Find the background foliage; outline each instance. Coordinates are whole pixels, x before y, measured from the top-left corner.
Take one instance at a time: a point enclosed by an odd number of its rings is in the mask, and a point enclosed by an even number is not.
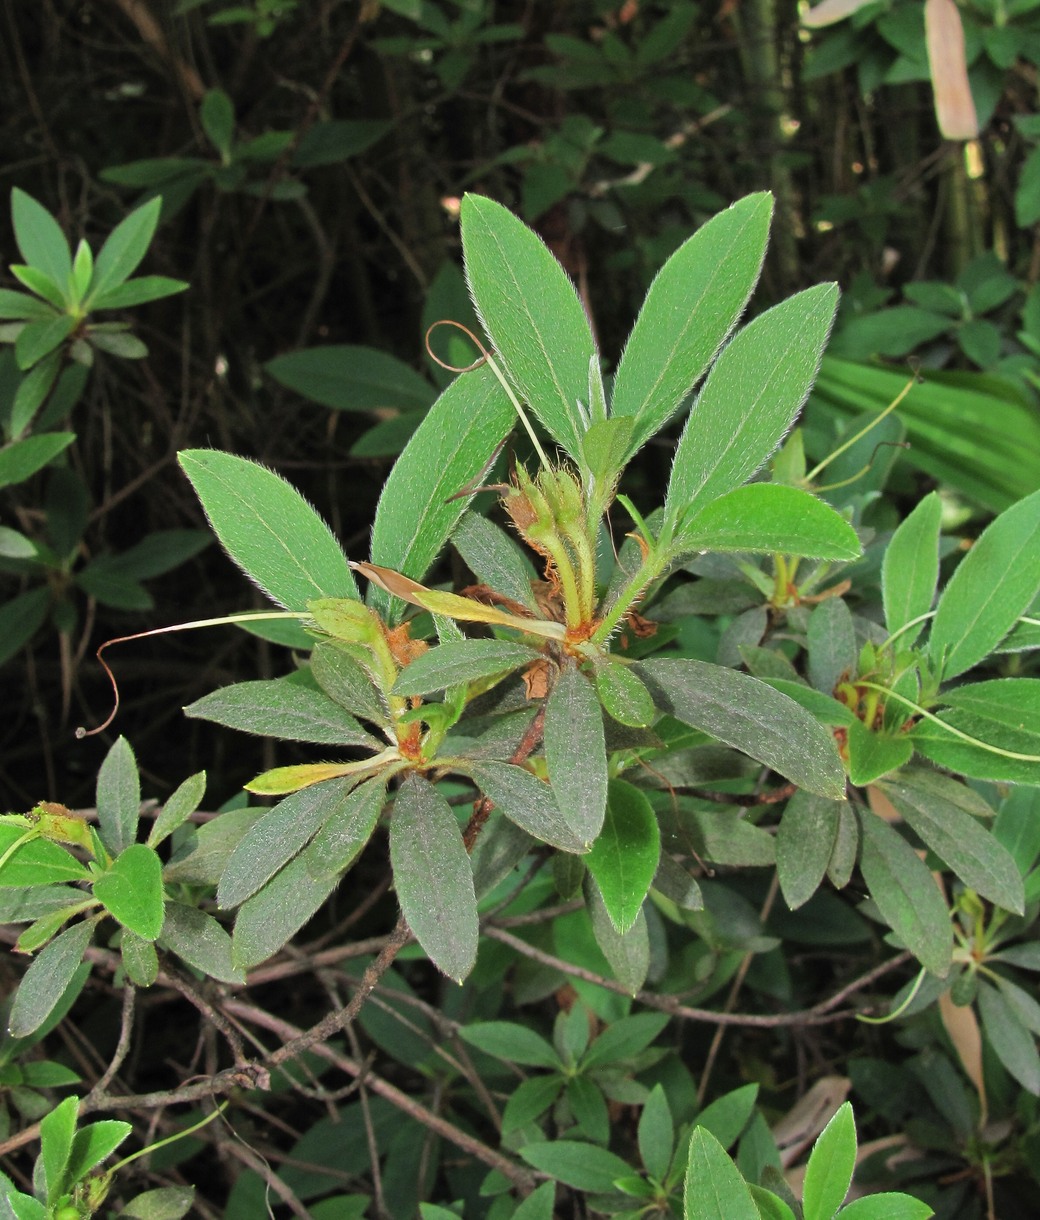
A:
[[[1040,349],[1038,19],[1030,3],[959,7],[977,139],[942,102],[962,84],[956,57],[928,49],[925,4],[902,0],[799,20],[793,5],[421,3],[47,3],[4,7],[2,165],[14,196],[2,263],[30,265],[44,207],[77,250],[82,236],[97,257],[119,225],[151,289],[79,312],[82,301],[51,302],[58,319],[5,305],[0,395],[3,419],[0,644],[6,716],[0,774],[5,810],[28,811],[40,798],[136,820],[135,775],[170,814],[242,832],[248,813],[212,815],[263,769],[316,758],[313,750],[221,729],[179,711],[235,681],[284,677],[293,663],[279,643],[228,628],[135,642],[116,654],[123,705],[114,729],[77,745],[71,731],[100,720],[110,695],[93,650],[111,636],[268,604],[214,549],[176,452],[208,446],[258,459],[307,493],[352,557],[365,553],[377,499],[394,457],[452,375],[423,351],[427,328],[442,317],[473,323],[460,272],[459,196],[470,189],[506,203],[539,232],[573,278],[611,371],[653,274],[705,218],[755,190],[772,189],[777,209],[754,312],[824,279],[841,283],[841,312],[801,431],[811,467],[904,388],[908,356],[922,375],[893,419],[827,468],[830,483],[870,471],[828,499],[885,538],[918,501],[917,529],[944,525],[944,581],[965,539],[1040,484],[1036,359]],[[275,1073],[275,1093],[244,1092],[231,1131],[219,1121],[150,1158],[151,1177],[124,1190],[210,1180],[200,1215],[257,1215],[266,1180],[276,1214],[361,1215],[368,1203],[314,1199],[374,1193],[385,1215],[414,1215],[418,1199],[467,1200],[468,1214],[511,1214],[477,1192],[499,1144],[484,1124],[502,1108],[503,1148],[513,1154],[540,1132],[602,1147],[640,1181],[679,1183],[686,1169],[663,1151],[696,1114],[750,1177],[771,1158],[767,1129],[818,1087],[836,1104],[850,1088],[869,1135],[925,1150],[902,1174],[941,1215],[1016,1215],[1035,1211],[1036,1002],[1032,988],[1036,802],[1030,786],[986,789],[999,837],[1025,880],[1023,916],[997,916],[983,884],[957,910],[964,936],[995,951],[1012,935],[1003,983],[953,982],[956,1003],[918,992],[901,1024],[858,1029],[854,1055],[840,1005],[791,1023],[876,967],[885,998],[914,972],[881,944],[856,891],[822,891],[803,908],[784,839],[778,837],[779,903],[761,828],[718,801],[691,798],[700,836],[727,825],[727,843],[695,842],[732,871],[702,879],[706,910],[682,916],[691,932],[668,960],[651,933],[650,984],[689,1008],[729,1009],[756,1018],[712,1039],[707,1017],[632,1015],[615,979],[565,878],[540,872],[485,931],[476,973],[461,993],[406,949],[349,1034]],[[344,1000],[395,919],[384,845],[373,846],[297,947],[250,973],[257,990],[213,1009],[213,994],[174,967],[128,1011],[114,944],[96,943],[92,980],[68,1022],[52,1017],[4,1054],[12,1166],[23,1136],[78,1078],[96,1087],[124,1029],[137,1049],[96,1095],[146,1094],[225,1067],[222,1021],[283,1042]],[[784,681],[758,650],[762,597],[707,558],[660,615],[690,654]],[[822,601],[807,624],[814,687],[841,673],[848,628]],[[651,511],[670,468],[676,425],[637,456],[623,488],[639,510]],[[663,818],[668,785],[746,796],[754,774],[729,774],[709,752],[647,798]],[[580,1154],[574,1167],[523,1157],[588,1202],[618,1168]],[[370,1063],[373,1084],[336,1103],[317,1081],[327,1064]],[[183,1109],[120,1110],[153,1140],[194,1122]],[[438,328],[429,343],[452,366],[473,359],[462,335]],[[991,661],[988,678],[1035,673],[1028,650]],[[534,1049],[511,1027],[507,1051],[473,1022],[523,1022]],[[976,1052],[952,1011],[978,1014],[990,1040]],[[884,794],[942,858],[914,816],[913,788]],[[881,549],[853,576],[877,603]],[[796,823],[815,833],[827,811],[805,799]],[[236,977],[216,947],[201,968],[215,979]],[[148,941],[148,910],[129,912],[107,899]],[[467,578],[450,556],[428,581]],[[358,1134],[346,1151],[334,1105]],[[455,1158],[458,1131],[483,1149]],[[198,1047],[183,1032],[190,1012],[199,1013]],[[180,786],[205,769],[206,796]],[[4,290],[39,291],[12,274]]]

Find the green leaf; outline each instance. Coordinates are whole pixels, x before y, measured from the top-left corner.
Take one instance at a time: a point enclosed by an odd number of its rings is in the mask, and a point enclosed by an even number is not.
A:
[[[716,361],[696,401],[677,446],[666,501],[666,529],[726,493],[740,486],[763,464],[782,439],[803,404],[815,378],[837,304],[837,288],[826,283],[801,292],[759,316],[733,338]]]
[[[759,1210],[761,1220],[797,1220],[795,1213],[786,1202],[770,1191],[753,1183],[749,1185],[749,1190],[755,1203]]]
[[[32,436],[0,448],[0,488],[23,482],[49,463],[76,439],[76,433],[56,432]]]
[[[709,1131],[725,1149],[734,1144],[747,1126],[752,1114],[758,1094],[758,1084],[749,1084],[736,1089],[718,1098],[702,1110],[695,1119],[695,1126]]]
[[[63,931],[37,954],[19,984],[11,1009],[8,1028],[13,1037],[25,1037],[37,1030],[59,1004],[73,980],[93,933],[93,922],[81,921]]]
[[[190,286],[187,282],[160,276],[137,277],[122,284],[115,285],[93,296],[91,304],[94,310],[128,308],[147,303],[186,291]]]
[[[360,746],[379,750],[379,744],[352,716],[315,685],[313,678],[304,670],[276,679],[248,681],[225,687],[201,698],[183,709],[187,717],[203,719],[242,731],[288,740],[344,746]]]
[[[59,373],[63,359],[61,351],[56,351],[41,359],[23,378],[17,390],[11,410],[10,435],[16,439],[23,434],[33,420],[42,404],[51,396],[51,404],[58,395],[52,393],[59,381]],[[52,417],[50,403],[37,422],[38,435],[17,443],[28,444],[33,441],[45,442],[41,449],[54,436],[64,434],[43,433],[44,421]],[[14,447],[10,446],[0,452],[0,461]],[[30,451],[26,450],[20,457],[26,457]],[[66,446],[60,444],[59,451]]]
[[[556,1102],[563,1087],[563,1078],[559,1075],[536,1076],[523,1081],[510,1094],[502,1113],[502,1134],[505,1135],[522,1127],[535,1120]]]
[[[521,1157],[536,1169],[567,1186],[584,1191],[606,1193],[612,1190],[614,1181],[631,1173],[629,1165],[618,1156],[596,1145],[572,1140],[556,1140],[551,1142],[529,1144],[519,1150]]]
[[[157,816],[147,839],[148,846],[155,848],[197,810],[205,791],[206,781],[206,771],[200,771],[182,782],[166,801]]]
[[[443,643],[431,649],[406,666],[401,672],[393,688],[393,694],[409,696],[444,690],[452,686],[501,675],[529,664],[541,655],[537,651],[523,645],[497,640],[468,640],[457,643]]]
[[[0,869],[0,887],[27,888],[70,881],[79,881],[90,877],[89,871],[63,847],[49,841],[37,838],[27,840],[9,857]],[[0,856],[5,855],[15,842],[25,835],[26,827],[0,823]]]
[[[403,361],[380,350],[358,345],[329,345],[286,353],[265,363],[263,368],[280,384],[312,401],[337,410],[367,412],[391,409],[403,412],[424,411],[434,401],[435,391],[428,381]]]
[[[158,957],[153,943],[138,936],[128,928],[124,928],[121,941],[121,961],[128,978],[138,987],[150,987],[155,983],[158,973]]]
[[[314,862],[307,859],[309,847],[283,867],[261,890],[246,901],[238,911],[232,941],[232,962],[235,969],[248,969],[262,962],[282,948],[297,931],[312,917],[335,887],[336,879],[318,880],[313,873]]]
[[[374,830],[386,800],[386,777],[376,776],[353,789],[346,798],[335,807],[307,850],[306,859],[312,874],[320,880],[333,878],[348,868],[364,848]]]
[[[1001,993],[980,979],[977,994],[979,1013],[985,1037],[1008,1072],[1030,1093],[1040,1096],[1040,1060],[1032,1033],[1023,1024]]]
[[[93,253],[90,246],[85,239],[80,239],[73,260],[73,267],[70,285],[70,290],[73,302],[81,302],[92,279],[94,266]]]
[[[33,296],[10,289],[0,289],[0,321],[31,319],[43,320],[55,318],[54,308]]]
[[[863,787],[898,769],[907,763],[912,756],[914,747],[909,737],[903,734],[894,734],[868,729],[860,719],[852,719],[847,730],[847,744],[849,779],[854,786]]]
[[[1021,875],[1012,854],[964,808],[960,795],[965,790],[962,784],[929,770],[918,768],[905,770],[879,784],[882,790],[907,823],[930,849],[970,888],[1006,910],[1022,915],[1025,901]]]
[[[707,222],[669,258],[651,285],[620,360],[615,377],[611,405],[612,416],[633,416],[635,427],[625,455],[630,457],[669,420],[701,376],[738,320],[756,284],[765,253],[773,200],[766,192],[745,197]]]
[[[442,972],[461,983],[475,963],[478,937],[478,922],[472,870],[455,816],[443,797],[425,780],[410,774],[398,791],[391,820],[390,850],[395,886],[403,914],[424,951]]]
[[[234,107],[231,98],[221,89],[215,88],[207,91],[202,99],[199,111],[199,118],[206,136],[220,155],[225,165],[229,160],[235,125]]]
[[[669,1020],[665,1013],[643,1012],[613,1020],[608,1027],[599,1033],[581,1060],[582,1071],[596,1066],[619,1063],[632,1059],[648,1047],[667,1025]]]
[[[759,1213],[748,1188],[738,1169],[715,1137],[702,1126],[693,1131],[690,1143],[689,1157],[684,1184],[684,1220],[760,1220]]]
[[[9,269],[17,280],[52,306],[52,309],[60,313],[65,313],[69,307],[66,290],[57,284],[51,277],[35,266],[12,264]]]
[[[830,695],[842,677],[854,673],[857,660],[856,638],[851,614],[842,597],[829,597],[815,607],[810,615],[807,633],[808,661],[809,676],[813,687]]]
[[[159,943],[175,953],[190,965],[203,972],[207,976],[222,983],[245,983],[245,971],[232,963],[232,939],[216,919],[195,907],[169,900],[166,905],[166,915]]]
[[[593,676],[597,695],[605,711],[619,723],[639,728],[651,725],[657,715],[650,692],[629,666],[609,654],[594,665]]]
[[[942,664],[943,677],[947,680],[973,667],[995,648],[1036,596],[1040,583],[1040,490],[1008,508],[987,527],[958,566],[940,597],[928,643],[929,654],[936,664]]]
[[[160,197],[155,197],[129,213],[115,228],[104,243],[96,259],[90,292],[83,306],[88,310],[95,307],[98,296],[110,289],[125,282],[145,257],[159,220],[162,201]]]
[[[670,1166],[674,1147],[674,1123],[663,1086],[659,1083],[654,1086],[642,1109],[637,1130],[638,1145],[643,1164],[649,1174],[661,1182],[665,1180]]]
[[[610,780],[604,827],[583,861],[595,880],[610,918],[618,932],[623,934],[633,925],[656,873],[660,856],[660,834],[655,813],[645,794],[624,780]],[[585,773],[579,763],[574,763],[573,772],[580,777]]]
[[[107,753],[98,772],[96,791],[96,801],[101,838],[110,852],[118,854],[135,841],[141,800],[137,763],[132,749],[124,737],[120,736]]]
[[[54,217],[37,201],[20,189],[14,188],[11,195],[12,222],[18,248],[26,262],[41,271],[60,287],[68,284],[72,273],[72,262],[70,248],[65,236]]]
[[[350,159],[365,151],[392,129],[394,124],[388,121],[371,119],[356,119],[352,120],[325,120],[314,123],[304,134],[292,158],[293,165],[303,168],[334,164]]]
[[[358,599],[357,587],[339,543],[311,505],[281,477],[257,463],[216,450],[188,450],[179,454],[179,461],[195,488],[215,533],[233,560],[274,600],[291,610],[304,611],[308,602],[324,597]]]
[[[40,1121],[41,1158],[47,1201],[57,1200],[66,1190],[70,1182],[68,1171],[77,1122],[79,1099],[73,1096],[65,1099]]]
[[[392,469],[380,496],[372,531],[371,562],[396,570],[415,580],[422,580],[460,519],[472,495],[472,484],[480,478],[515,422],[515,412],[490,368],[482,367],[457,377],[434,403]],[[378,608],[393,606],[393,616],[399,617],[404,603],[374,589],[371,603]]]
[[[577,462],[582,460],[581,438],[588,425],[577,403],[587,398],[589,361],[595,356],[595,347],[585,310],[569,278],[538,236],[504,207],[479,195],[467,194],[462,200],[461,223],[467,282],[481,320],[515,387],[551,435]]]
[[[862,833],[861,870],[871,895],[882,916],[903,943],[929,971],[943,979],[948,975],[952,951],[952,930],[946,904],[927,867],[906,841],[880,818],[867,811],[859,817]]]
[[[534,1192],[521,1202],[512,1216],[511,1220],[553,1220],[554,1212],[556,1188],[555,1182],[549,1181],[540,1185]]]
[[[618,982],[622,984],[631,996],[635,996],[643,986],[650,966],[650,949],[648,928],[644,912],[640,909],[630,927],[623,934],[616,929],[594,879],[587,876],[585,884],[587,908],[596,942],[611,968]]]
[[[230,856],[220,881],[217,894],[218,904],[223,910],[238,906],[254,894],[280,869],[302,850],[324,824],[350,797],[350,788],[341,778],[310,785],[289,795],[261,816],[246,832]]]
[[[468,764],[470,774],[479,788],[508,819],[540,841],[565,851],[580,854],[588,850],[591,840],[583,836],[580,829],[572,826],[561,811],[551,787],[520,766],[494,761],[475,761]]]
[[[662,709],[776,770],[797,785],[819,795],[842,800],[845,790],[845,774],[832,736],[817,720],[792,700],[765,683],[729,669],[694,660],[666,659],[644,662],[638,668]]]
[[[132,1124],[118,1120],[103,1120],[90,1124],[75,1133],[68,1168],[68,1179],[70,1184],[80,1181],[96,1166],[113,1152],[129,1136],[133,1129]]]
[[[604,729],[600,705],[590,681],[574,667],[568,667],[560,672],[558,679],[546,702],[543,740],[549,780],[563,819],[583,844],[593,842],[604,825],[604,813],[607,801],[607,760]]]
[[[851,1202],[839,1212],[841,1220],[926,1220],[936,1214],[929,1205],[911,1196],[892,1192],[883,1192],[862,1197]]]
[[[154,941],[162,930],[164,914],[164,895],[162,877],[162,864],[156,852],[145,844],[132,844],[119,854],[107,871],[96,879],[93,889],[94,895],[119,922],[147,941]]]
[[[844,1200],[850,1187],[856,1160],[856,1132],[851,1103],[845,1102],[832,1117],[816,1141],[808,1162],[803,1187],[803,1206],[804,1220],[830,1220]]]
[[[77,326],[77,319],[67,314],[54,318],[30,322],[22,328],[15,343],[15,356],[19,369],[28,370],[44,357],[52,352],[63,343]]]
[[[87,339],[97,349],[122,359],[144,359],[148,354],[148,347],[136,336],[120,331],[115,332],[103,331],[100,326],[94,326],[89,331]]]
[[[786,804],[776,836],[776,864],[779,883],[787,905],[793,910],[803,905],[817,890],[825,875],[837,840],[841,811],[845,803],[824,798],[805,791],[797,791]]]
[[[939,723],[924,719],[912,730],[911,739],[916,749],[941,766],[974,778],[1040,784],[1040,762],[1030,760],[1040,755],[1040,678],[993,679],[965,685],[943,693],[940,698],[951,707],[938,715]],[[995,748],[985,749],[955,736],[941,728],[943,723]],[[1000,754],[1002,750],[1030,756],[1024,760]]]
[[[451,537],[452,543],[462,558],[478,579],[499,593],[534,611],[538,609],[531,586],[536,574],[529,561],[511,537],[491,521],[472,512],[466,512]]]
[[[506,1021],[473,1022],[459,1029],[459,1036],[466,1042],[487,1054],[507,1062],[528,1066],[559,1069],[561,1065],[560,1058],[551,1044],[528,1027]]]
[[[389,709],[380,692],[376,689],[364,668],[335,642],[323,642],[314,647],[311,660],[311,672],[319,687],[333,700],[348,711],[376,724],[389,726]]]
[[[118,1220],[181,1220],[191,1209],[194,1199],[195,1188],[191,1186],[171,1186],[143,1192],[128,1202],[119,1214]]]
[[[685,552],[694,551],[779,553],[820,559],[851,560],[859,557],[862,549],[855,531],[832,507],[803,490],[774,483],[755,483],[730,491],[702,507],[693,517],[684,517],[679,527],[675,546]]]

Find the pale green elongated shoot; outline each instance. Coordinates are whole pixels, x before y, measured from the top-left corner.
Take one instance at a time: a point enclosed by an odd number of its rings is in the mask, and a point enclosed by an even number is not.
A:
[[[1040,755],[1011,751],[977,739],[944,721],[912,700],[887,687],[867,681],[857,680],[856,685],[883,693],[889,698],[893,698],[922,717],[936,724],[947,733],[983,750],[1017,761],[1040,763]]]
[[[862,1014],[856,1014],[856,1020],[866,1024],[881,1025],[894,1021],[906,1011],[916,996],[925,978],[927,972],[923,967],[919,972],[908,994],[898,1008],[881,1017],[872,1017]]]
[[[912,377],[903,389],[890,404],[866,425],[832,452],[807,474],[804,481],[807,485],[812,483],[820,473],[838,457],[854,445],[874,428],[900,405],[916,382],[916,378]],[[844,482],[832,486],[837,487],[843,486]],[[846,483],[854,480],[845,480]],[[859,474],[852,478],[858,478]]]
[[[933,617],[937,611],[932,610],[923,613],[910,620],[890,635],[878,646],[880,650],[889,648],[896,639],[904,633],[915,626]]]

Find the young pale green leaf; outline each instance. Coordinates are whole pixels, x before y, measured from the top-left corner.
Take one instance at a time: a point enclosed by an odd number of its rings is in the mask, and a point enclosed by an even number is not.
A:
[[[467,282],[481,320],[515,387],[554,439],[577,461],[583,461],[581,439],[587,425],[579,404],[587,397],[590,361],[595,354],[595,345],[585,310],[569,277],[538,236],[508,210],[487,198],[467,193],[462,202],[461,225]]]
[[[862,836],[861,869],[871,895],[882,916],[899,938],[927,969],[942,979],[949,973],[952,951],[952,929],[946,904],[927,867],[906,841],[880,818],[865,811],[860,818]]]
[[[532,592],[532,583],[536,578],[535,570],[513,539],[494,523],[473,512],[467,512],[452,535],[451,541],[467,565],[479,580],[498,593],[537,613],[538,608]]]
[[[776,864],[779,883],[787,905],[793,910],[803,905],[817,890],[824,877],[837,840],[840,816],[844,803],[821,797],[806,791],[798,791],[786,804],[776,836]]]
[[[633,925],[656,873],[660,856],[660,833],[655,813],[645,794],[624,780],[616,779],[610,781],[603,828],[584,860],[598,887],[609,916],[617,931],[623,935]],[[580,777],[584,772],[577,762],[572,770]]]
[[[608,656],[597,663],[593,671],[593,678],[600,703],[611,718],[622,724],[640,728],[649,726],[657,716],[652,697],[644,684],[635,674],[630,667]]]
[[[898,632],[931,609],[939,573],[938,543],[941,526],[942,503],[938,494],[934,491],[922,500],[897,528],[885,552],[882,568],[882,590],[886,626],[890,633]],[[909,648],[925,626],[923,622],[902,632],[899,638],[899,649]]]
[[[223,982],[240,984],[245,982],[245,972],[232,963],[232,939],[216,919],[195,907],[169,900],[166,905],[166,915],[159,943],[174,952],[186,962],[213,979]]]
[[[318,880],[311,872],[315,862],[307,862],[309,848],[293,859],[272,878],[266,885],[243,904],[237,915],[232,940],[232,964],[235,969],[245,970],[262,962],[282,948],[288,941],[317,911],[335,887],[335,879]]]
[[[41,950],[31,963],[20,983],[11,1008],[8,1031],[15,1037],[24,1037],[36,1031],[47,1019],[60,1002],[73,980],[93,933],[93,922],[81,921],[68,928]]]
[[[936,664],[941,664],[944,679],[950,679],[974,666],[996,647],[1035,598],[1040,587],[1040,490],[1006,509],[983,532],[957,568],[940,597],[928,643],[929,654]]]
[[[675,413],[737,322],[757,281],[765,252],[773,200],[766,192],[747,196],[708,221],[670,257],[652,283],[618,365],[611,401],[611,415],[632,417],[635,425],[625,456],[630,457]]]
[[[747,1185],[736,1166],[717,1139],[702,1126],[693,1131],[690,1143],[689,1157],[684,1184],[684,1220],[761,1220]]]
[[[585,883],[587,908],[596,942],[614,973],[615,977],[633,997],[643,987],[650,965],[650,950],[648,929],[644,912],[640,909],[630,927],[623,934],[617,930],[594,880],[587,874]]]
[[[394,694],[408,696],[425,694],[446,689],[452,686],[508,673],[529,664],[540,656],[539,652],[523,645],[497,640],[466,640],[461,642],[442,643],[428,651],[406,666],[398,678],[393,689]]]
[[[604,824],[604,812],[607,801],[607,758],[602,713],[598,699],[589,680],[575,668],[569,667],[562,671],[546,703],[543,739],[549,780],[563,818],[584,844],[594,841]]]
[[[751,756],[808,791],[838,800],[845,796],[845,774],[832,736],[812,715],[773,687],[741,673],[699,661],[682,659],[666,659],[644,662],[636,668],[647,682],[659,707],[686,723]]]
[[[364,848],[374,830],[386,800],[386,782],[384,777],[376,776],[353,789],[346,798],[335,807],[307,850],[306,858],[308,865],[319,880],[331,879],[349,867]]]
[[[90,875],[84,865],[59,844],[42,839],[25,839],[27,825],[0,824],[0,857],[5,856],[18,840],[25,840],[0,866],[0,887],[29,888],[50,884],[87,879]]]
[[[499,446],[517,421],[514,410],[491,369],[485,366],[457,377],[429,410],[392,469],[380,495],[372,531],[371,562],[390,568],[417,581],[422,579],[458,523],[479,481]],[[382,611],[392,606],[392,618],[400,616],[404,603],[375,588],[371,603]]]
[[[604,500],[609,498],[632,451],[631,442],[635,421],[633,417],[617,416],[609,419],[597,419],[582,436],[582,451],[585,463],[599,494]]]
[[[638,1144],[643,1164],[649,1174],[661,1182],[665,1180],[670,1166],[674,1147],[674,1122],[662,1084],[657,1083],[644,1104],[637,1129]]]
[[[427,781],[410,774],[398,791],[391,820],[390,853],[396,891],[404,916],[424,951],[442,972],[461,983],[475,964],[478,938],[478,922],[472,870],[455,816],[443,797]]]
[[[507,1062],[528,1066],[558,1069],[562,1066],[558,1055],[550,1043],[526,1026],[504,1021],[472,1023],[458,1030],[459,1036],[466,1042],[487,1054]]]
[[[97,257],[89,295],[83,306],[89,310],[96,307],[95,301],[99,295],[125,282],[142,261],[152,240],[159,218],[162,201],[160,197],[155,197],[128,214],[107,238]]]
[[[291,794],[265,813],[249,828],[229,858],[218,887],[217,898],[219,907],[226,909],[238,906],[254,894],[280,869],[302,850],[324,824],[350,797],[350,787],[341,779],[332,779],[311,785]]]
[[[583,828],[572,826],[560,808],[551,787],[520,766],[494,761],[475,761],[468,764],[469,773],[479,788],[502,812],[504,816],[538,840],[564,851],[580,854],[588,850],[592,840],[581,833]]]
[[[1030,1093],[1040,1096],[1040,1061],[1033,1034],[1027,1029],[1000,991],[980,979],[977,993],[980,1019],[985,1037],[1008,1072]]]
[[[930,849],[970,888],[1003,909],[1022,915],[1025,902],[1022,879],[1012,854],[964,808],[958,796],[964,785],[932,771],[916,768],[903,771],[879,784],[882,790],[907,823]]]
[[[12,220],[16,242],[25,262],[47,275],[57,286],[62,287],[69,283],[72,270],[72,259],[68,241],[54,217],[36,200],[20,189],[13,188],[11,198]]]
[[[843,1202],[851,1184],[856,1158],[856,1132],[851,1103],[845,1102],[832,1117],[816,1141],[808,1162],[803,1187],[803,1220],[830,1220]]]
[[[270,598],[291,610],[304,611],[308,602],[324,597],[358,599],[357,586],[337,540],[310,504],[286,480],[257,463],[228,453],[199,449],[180,452],[179,461],[200,499],[213,530],[233,560]]]
[[[65,1099],[40,1121],[41,1158],[47,1200],[57,1200],[65,1191],[69,1183],[68,1169],[77,1123],[79,1099],[73,1096]]]
[[[548,1143],[531,1143],[520,1149],[520,1156],[537,1170],[574,1189],[600,1193],[610,1192],[616,1179],[627,1176],[632,1172],[630,1166],[614,1153],[593,1144],[570,1140],[556,1140]]]
[[[913,744],[908,736],[869,729],[860,719],[853,719],[847,727],[847,748],[849,780],[854,786],[865,787],[876,780],[897,770],[909,761],[913,753]]]
[[[856,665],[857,655],[855,632],[850,611],[841,597],[828,597],[816,606],[810,615],[807,636],[809,677],[815,689],[830,695],[841,678],[852,673]]]
[[[763,464],[782,439],[806,399],[816,375],[837,304],[837,286],[825,283],[797,294],[756,318],[733,338],[716,361],[696,401],[677,447],[665,503],[666,526],[673,526],[727,492],[739,487]]]
[[[96,802],[101,837],[107,849],[114,854],[118,854],[135,841],[141,800],[139,775],[133,750],[124,737],[120,736],[108,752],[99,770],[96,788]]]
[[[154,850],[146,845],[134,843],[130,845],[118,855],[108,870],[96,879],[93,889],[94,895],[116,920],[145,940],[154,941],[162,930],[164,914],[164,894],[162,876],[162,863]]]
[[[68,1166],[68,1180],[70,1185],[81,1180],[124,1142],[133,1130],[132,1124],[119,1120],[102,1120],[90,1124],[77,1131],[74,1138]]]
[[[930,720],[921,720],[910,735],[916,750],[939,765],[973,778],[1040,785],[1040,702],[1040,678],[999,679],[965,685],[943,693],[941,700],[951,706],[937,716],[940,723]],[[945,729],[943,724],[989,746],[985,749]],[[1026,757],[1009,757],[1001,751],[1014,753]]]
[[[23,482],[45,466],[77,438],[74,432],[57,432],[28,437],[0,448],[0,488]]]
[[[697,551],[774,553],[832,560],[853,560],[862,553],[856,532],[832,507],[803,490],[774,483],[755,483],[729,491],[701,508],[691,517],[683,517],[674,546],[683,552]]]
[[[242,731],[289,740],[345,746],[360,746],[378,750],[381,746],[352,716],[318,687],[307,671],[300,671],[277,679],[248,681],[225,687],[201,698],[183,709],[187,717],[203,719]]]
[[[182,782],[166,801],[157,816],[147,839],[148,846],[155,848],[197,810],[205,791],[206,781],[206,771],[201,771]]]

